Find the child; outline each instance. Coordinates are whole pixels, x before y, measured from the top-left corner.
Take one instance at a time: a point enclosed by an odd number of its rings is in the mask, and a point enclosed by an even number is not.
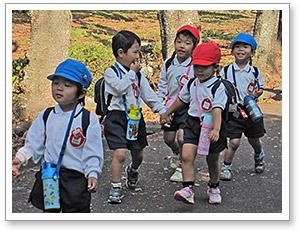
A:
[[[108,108],[108,113],[104,122],[104,133],[110,149],[114,150],[111,167],[112,173],[112,186],[109,197],[108,202],[117,204],[121,203],[122,194],[121,187],[121,176],[122,166],[126,158],[126,152],[128,148],[131,152],[132,162],[126,169],[127,175],[126,186],[130,188],[136,188],[138,177],[138,169],[142,162],[143,158],[143,149],[147,144],[145,123],[141,113],[142,103],[141,99],[151,108],[153,112],[159,112],[161,115],[165,110],[164,104],[160,101],[143,74],[139,71],[141,67],[139,59],[141,42],[139,37],[131,31],[122,30],[115,35],[112,40],[112,47],[116,62],[113,66],[105,71],[105,86],[106,90],[105,95],[106,100],[111,99]],[[132,111],[135,111],[135,115],[140,116],[139,120],[139,124],[135,129],[131,130],[132,126],[128,125],[133,121],[129,118]],[[135,133],[135,139],[127,135],[127,133]]]
[[[257,44],[254,38],[249,34],[240,33],[233,41],[230,46],[232,50],[232,54],[235,58],[235,62],[228,67],[227,74],[223,69],[220,75],[224,78],[226,73],[227,79],[230,81],[236,86],[238,104],[237,111],[238,111],[237,116],[227,122],[227,135],[230,139],[228,149],[225,151],[224,160],[221,167],[221,173],[220,178],[223,180],[232,180],[232,162],[235,154],[240,144],[240,139],[243,133],[247,137],[250,144],[255,152],[254,158],[255,162],[255,170],[257,173],[261,173],[265,170],[264,152],[262,147],[262,143],[259,138],[264,136],[265,131],[264,127],[263,118],[258,122],[252,122],[250,116],[244,119],[240,111],[246,111],[243,105],[245,95],[251,95],[257,98],[263,93],[263,77],[258,69],[257,77],[258,81],[255,80],[255,70],[251,63],[252,57],[254,56]],[[256,87],[256,85],[261,87]]]
[[[208,154],[206,158],[209,170],[210,180],[208,187],[209,202],[213,204],[217,203],[221,203],[221,196],[219,186],[219,153],[226,148],[226,137],[223,131],[224,130],[221,114],[225,107],[227,99],[224,85],[220,84],[213,97],[211,87],[220,80],[214,75],[218,70],[218,65],[221,55],[220,49],[216,43],[206,43],[198,45],[194,51],[192,63],[194,70],[195,79],[191,79],[189,83],[184,86],[176,100],[161,117],[162,123],[169,122],[169,115],[182,106],[189,103],[188,115],[184,129],[184,141],[182,151],[182,159],[183,189],[174,193],[174,198],[189,204],[194,204],[194,193],[193,189],[194,183],[194,161],[197,151],[201,127],[201,121],[205,115],[213,115],[213,129],[208,136],[211,142]],[[201,106],[197,106],[198,102]]]
[[[169,106],[173,102],[174,102],[183,86],[194,74],[193,68],[191,68],[192,56],[193,51],[199,42],[200,38],[198,29],[188,25],[185,25],[177,31],[174,43],[175,50],[171,58],[167,59],[164,63],[158,84],[157,96],[163,101],[167,95],[168,97],[166,105]],[[171,176],[170,181],[182,182],[182,173],[181,164],[179,160],[182,148],[183,138],[183,128],[187,115],[188,105],[186,105],[179,111],[177,111],[173,114],[171,124],[170,126],[163,125],[162,128],[164,131],[164,142],[173,150],[173,155],[171,158],[170,166],[175,169],[175,173]],[[178,136],[176,140],[177,130],[178,132]]]
[[[98,184],[98,178],[101,172],[103,164],[103,152],[101,132],[101,128],[98,119],[94,113],[90,113],[88,126],[85,137],[82,133],[82,118],[84,109],[80,103],[84,104],[84,98],[92,79],[91,73],[83,63],[70,59],[68,59],[57,66],[55,73],[47,77],[51,81],[52,97],[57,103],[45,122],[43,118],[46,109],[39,114],[31,126],[26,137],[25,146],[18,151],[12,163],[12,173],[13,177],[19,176],[19,167],[28,161],[32,157],[34,162],[38,163],[41,159],[45,162],[57,163],[65,136],[70,117],[75,108],[75,112],[60,169],[59,174],[60,209],[48,212],[90,212],[91,193],[96,191]],[[43,192],[43,187],[41,177],[41,170],[36,175],[36,181],[31,193],[29,199],[34,206],[45,211],[44,207]],[[74,136],[74,131],[77,131],[77,137]]]

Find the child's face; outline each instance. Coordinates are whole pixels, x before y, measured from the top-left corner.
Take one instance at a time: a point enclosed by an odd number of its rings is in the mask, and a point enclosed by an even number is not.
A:
[[[140,56],[140,46],[138,42],[136,40],[131,47],[127,50],[127,53],[123,53],[125,52],[121,49],[119,51],[117,60],[124,66],[130,68],[130,65],[138,60]]]
[[[77,97],[77,88],[76,83],[67,79],[63,77],[57,76],[55,76],[52,81],[52,96],[55,101],[59,104],[63,111],[67,112],[68,111],[73,110],[75,106],[80,98],[84,97],[84,95],[79,95],[81,96]]]
[[[175,41],[175,51],[177,55],[179,62],[183,62],[184,61],[189,57],[193,54],[192,53],[194,46],[192,38],[188,36],[184,36],[183,34],[179,34],[178,38]]]
[[[250,45],[246,43],[240,42],[236,42],[238,43],[235,43],[232,51],[232,55],[234,56],[237,63],[247,63],[249,60],[251,56],[251,58],[253,57],[255,53],[252,49],[251,45]]]
[[[194,74],[196,78],[197,77],[201,83],[206,81],[210,79],[215,75],[213,74],[217,71],[217,67],[214,66],[216,65],[193,65],[194,70]]]

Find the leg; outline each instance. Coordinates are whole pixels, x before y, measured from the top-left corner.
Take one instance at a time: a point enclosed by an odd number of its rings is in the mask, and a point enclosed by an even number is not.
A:
[[[218,154],[209,154],[206,158],[206,160],[208,165],[210,180],[211,183],[216,184],[219,182],[220,173],[220,169],[219,158],[220,153],[216,153]]]
[[[233,138],[235,139],[230,139],[228,147],[228,149],[226,149],[224,157],[224,162],[228,164],[231,164],[233,160],[235,153],[237,150],[240,144],[240,139],[238,138]]]
[[[221,203],[222,199],[220,193],[221,193],[219,188],[220,170],[219,157],[220,153],[216,153],[212,154],[209,154],[206,158],[206,159],[208,166],[210,178],[210,182],[208,184],[208,189],[207,193],[209,197],[209,203],[213,204],[217,204]]]
[[[193,165],[196,154],[197,149],[197,145],[191,144],[184,144],[182,150],[182,166],[183,182],[183,186],[184,188],[180,190],[175,192],[174,197],[175,199],[179,201],[183,201],[184,203],[193,204],[194,204],[194,193],[192,187],[193,189],[194,181],[194,165]]]
[[[114,154],[111,166],[112,176],[112,182],[121,182],[121,178],[122,168],[124,162],[126,158],[126,149],[116,149],[115,151],[114,149]]]
[[[255,171],[258,173],[262,173],[265,169],[264,152],[262,147],[262,143],[260,139],[258,138],[248,138],[248,141],[253,148],[255,152],[254,158],[255,162]]]
[[[174,153],[179,154],[180,152],[181,147],[180,146],[177,140],[176,139],[176,131],[164,131],[164,141],[168,146],[169,147],[171,148]]]
[[[240,139],[238,138],[233,138],[235,139],[230,139],[229,146],[228,144],[228,149],[226,149],[224,157],[224,161],[222,164],[220,175],[220,179],[223,180],[231,180],[232,178],[232,163],[235,153],[238,148],[240,144]]]
[[[126,185],[127,187],[133,189],[136,187],[138,179],[138,171],[137,171],[142,162],[143,158],[143,149],[138,149],[140,150],[131,150],[132,162],[127,168],[126,170],[127,174]]]
[[[183,129],[179,129],[178,131],[177,142],[179,144],[180,150],[180,155],[179,160],[175,161],[177,162],[172,162],[174,163],[171,167],[171,168],[175,168],[176,167],[174,174],[170,177],[170,181],[175,182],[182,182],[183,180],[182,176],[181,159],[182,146],[184,137],[184,133]]]

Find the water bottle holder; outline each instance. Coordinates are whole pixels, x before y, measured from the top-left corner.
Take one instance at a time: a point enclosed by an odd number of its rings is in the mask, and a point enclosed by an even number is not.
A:
[[[138,139],[139,124],[139,120],[131,119],[128,120],[126,135],[126,139],[130,141],[134,141]]]

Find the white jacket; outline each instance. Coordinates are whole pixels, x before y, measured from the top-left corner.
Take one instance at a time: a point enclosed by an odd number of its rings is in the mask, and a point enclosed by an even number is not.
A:
[[[63,112],[58,103],[48,116],[45,131],[45,126],[43,118],[44,110],[39,114],[31,126],[26,137],[25,145],[18,151],[16,155],[23,163],[26,163],[31,157],[36,164],[43,158],[47,162],[57,163],[69,121],[72,111],[67,112]],[[70,142],[71,132],[78,127],[82,128],[82,107],[79,103],[76,108],[74,119],[70,131],[69,137],[67,141],[65,152],[62,162],[62,166],[69,169],[73,169],[85,174],[86,178],[91,177],[98,177],[102,171],[103,163],[104,161],[101,128],[98,119],[94,113],[90,111],[90,123],[87,129],[85,143],[80,147],[73,147]]]

